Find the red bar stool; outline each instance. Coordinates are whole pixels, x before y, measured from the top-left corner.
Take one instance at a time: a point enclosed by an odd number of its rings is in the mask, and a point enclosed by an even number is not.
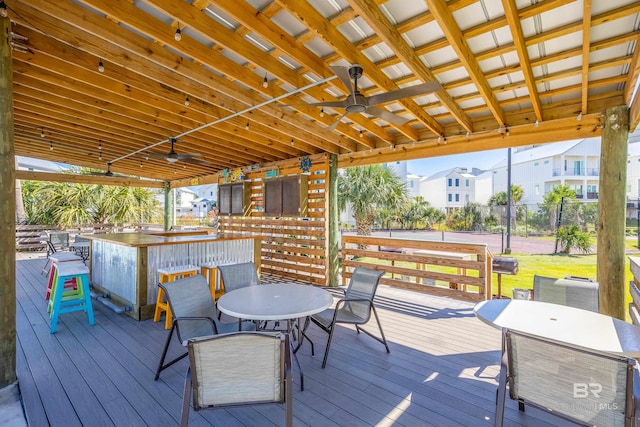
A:
[[[177,278],[183,278],[197,275],[200,271],[200,267],[193,265],[184,265],[180,266],[161,268],[157,270],[160,276],[158,282],[163,283],[173,281]],[[165,301],[165,296],[163,288],[158,287],[157,297],[153,321],[158,322],[163,311],[166,313],[165,324],[165,329],[170,329],[172,324],[172,314],[167,301]]]
[[[49,271],[48,276],[48,280],[47,289],[45,295],[45,299],[49,300],[53,283],[56,268],[56,264],[63,262],[73,262],[82,261],[82,258],[80,256],[66,252],[58,252],[50,255],[49,259],[51,262]],[[77,289],[77,285],[74,278],[73,279],[64,284],[65,288],[73,287],[73,288]]]

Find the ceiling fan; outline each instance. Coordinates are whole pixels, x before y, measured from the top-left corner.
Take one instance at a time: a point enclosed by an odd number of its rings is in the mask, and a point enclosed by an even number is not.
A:
[[[107,170],[103,172],[101,171],[91,171],[87,174],[97,176],[116,177],[124,177],[131,178],[129,177],[131,176],[114,173],[111,170],[111,162],[107,162]]]
[[[337,108],[344,108],[345,112],[332,124],[327,129],[332,130],[336,127],[341,119],[348,114],[355,113],[365,113],[385,120],[396,125],[403,125],[409,120],[374,105],[385,103],[409,97],[412,97],[437,91],[441,88],[440,84],[436,82],[428,82],[368,97],[362,94],[358,89],[358,79],[362,77],[363,73],[363,69],[359,64],[355,64],[349,67],[339,66],[331,66],[330,68],[342,82],[349,91],[349,95],[342,101],[334,101],[303,104],[290,104],[282,106],[311,106]]]
[[[148,157],[158,159],[164,159],[171,163],[175,163],[179,161],[187,162],[192,163],[204,165],[211,165],[211,162],[199,159],[197,158],[202,156],[202,154],[196,153],[188,153],[178,154],[175,150],[175,144],[178,140],[175,138],[169,138],[171,145],[171,150],[167,153],[150,153]]]

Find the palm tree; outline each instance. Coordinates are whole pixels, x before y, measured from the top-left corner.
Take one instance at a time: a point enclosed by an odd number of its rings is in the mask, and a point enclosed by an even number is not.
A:
[[[519,185],[511,185],[511,211],[512,225],[515,229],[516,222],[515,207],[517,203],[521,201],[524,195],[524,189]],[[506,191],[502,191],[495,194],[490,198],[488,202],[489,206],[507,206],[508,196]],[[504,214],[506,214],[506,210],[502,210],[501,216],[504,220]]]
[[[29,223],[44,224],[52,224],[68,227],[86,224],[111,223],[135,223],[152,220],[160,204],[154,197],[153,192],[143,188],[49,182],[25,182],[24,200]]]
[[[376,210],[385,208],[392,212],[398,209],[406,202],[408,195],[406,186],[393,171],[381,165],[368,165],[344,169],[338,177],[337,185],[338,189],[338,207],[340,211],[345,211],[348,202],[351,207],[356,224],[357,235],[371,236]]]

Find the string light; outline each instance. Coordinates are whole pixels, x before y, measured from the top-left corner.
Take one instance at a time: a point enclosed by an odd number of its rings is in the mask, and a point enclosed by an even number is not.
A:
[[[539,127],[539,122],[537,119],[534,124],[534,125],[536,128]]]
[[[364,131],[360,130],[359,135],[360,138],[363,138],[363,132]]]
[[[263,79],[263,83],[262,84],[263,88],[267,88],[269,83],[267,79],[267,73],[265,73],[265,75]]]
[[[245,126],[245,130],[249,130],[250,126],[250,124],[248,120]]]
[[[8,15],[7,6],[4,1],[0,1],[0,16],[5,17],[9,16]]]
[[[324,117],[325,114],[324,109],[325,108],[321,108],[320,115],[321,118]]]
[[[470,136],[470,131],[469,133],[467,130],[466,135],[467,140],[469,140]]]
[[[294,139],[292,138],[290,144],[291,142],[292,147],[294,144]]]
[[[51,141],[50,144],[50,148],[49,146],[50,151],[53,151],[53,145]]]
[[[577,121],[581,121],[582,119],[582,112],[581,112],[577,115],[576,119]]]
[[[445,135],[444,134],[440,135],[442,136],[443,143],[445,144],[447,143],[447,139]]]
[[[99,160],[102,160],[102,154],[103,153],[99,152]]]
[[[43,138],[45,137],[44,129],[42,127],[40,136]]]
[[[100,58],[98,66],[98,70],[100,73],[104,73],[105,67],[104,69],[104,65],[101,59]]]
[[[182,37],[182,32],[180,28],[180,24],[178,22],[178,25],[176,31],[174,35],[174,37],[176,41],[180,41]]]
[[[190,104],[190,100],[188,95],[187,95],[184,102],[184,105],[188,107]]]
[[[511,135],[510,134],[509,128],[505,126],[505,135],[507,136]]]
[[[140,168],[143,168],[143,164],[141,159],[140,162]]]
[[[174,174],[177,174],[177,170],[178,169],[174,168]]]
[[[98,148],[100,152],[102,148],[101,142],[100,140],[99,143]]]

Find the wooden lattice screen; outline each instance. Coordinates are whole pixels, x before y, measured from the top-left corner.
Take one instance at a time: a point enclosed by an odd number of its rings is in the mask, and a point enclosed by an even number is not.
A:
[[[249,215],[221,215],[219,221],[219,230],[223,232],[250,232],[262,234],[266,237],[262,240],[261,272],[322,285],[327,285],[328,260],[326,243],[328,236],[326,214],[327,210],[328,174],[329,163],[327,154],[308,156],[311,164],[307,173],[301,170],[301,159],[291,160],[243,171],[245,181],[251,181],[251,205],[248,210]],[[308,186],[307,213],[305,217],[271,217],[264,214],[264,182],[275,173],[280,177],[305,173],[308,178]],[[230,173],[230,177],[239,176],[238,172]],[[222,178],[219,183],[225,183]]]

